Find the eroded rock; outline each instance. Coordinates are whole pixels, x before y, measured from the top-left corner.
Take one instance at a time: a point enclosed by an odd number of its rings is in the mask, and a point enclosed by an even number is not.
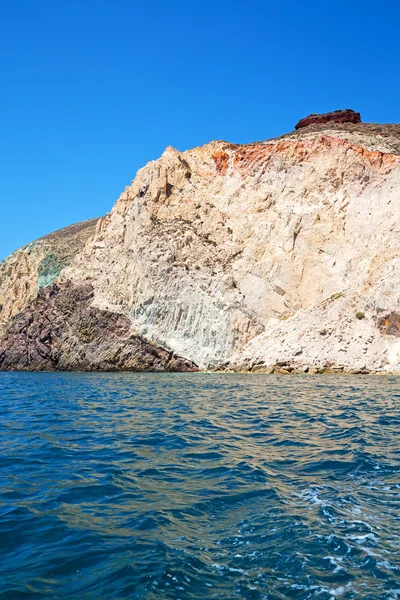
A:
[[[132,333],[129,319],[124,315],[92,307],[93,289],[90,284],[75,285],[68,282],[61,285],[54,284],[40,290],[36,299],[32,302],[19,314],[13,318],[4,338],[0,345],[0,370],[10,370],[117,371],[125,370],[136,371],[197,371],[196,365]]]
[[[321,114],[317,114],[313,113],[307,117],[301,119],[295,126],[296,130],[313,125],[318,125],[336,123],[351,123],[355,124],[361,122],[361,118],[360,113],[355,112],[351,109],[345,109]]]
[[[94,230],[57,277],[58,261],[35,254],[34,269],[31,259],[21,254],[20,261],[6,261],[0,267],[0,289],[6,281],[6,293],[0,300],[5,307],[0,316],[25,309],[29,289],[37,290],[39,263],[41,280],[47,285],[56,277],[58,285],[70,282],[76,288],[91,282],[90,309],[120,316],[126,329],[113,339],[112,349],[122,354],[132,335],[150,341],[159,348],[167,348],[205,369],[246,370],[259,371],[272,365],[290,372],[317,369],[318,373],[343,365],[343,371],[395,371],[400,369],[400,344],[392,325],[384,331],[377,323],[378,307],[385,307],[379,314],[400,313],[400,226],[398,218],[400,207],[400,126],[329,122],[303,128],[283,138],[243,145],[215,142],[182,153],[169,146],[160,158],[144,166],[119,198],[111,212],[99,220]],[[101,352],[99,362],[91,358],[90,340],[82,341],[87,368],[110,366]],[[69,365],[68,350],[75,342],[75,334],[61,342],[61,353]],[[45,355],[47,344],[36,333],[37,347]],[[124,368],[126,363],[115,360],[116,368]],[[96,339],[104,340],[101,325]],[[362,309],[365,318],[359,320],[356,315]]]
[[[377,325],[381,333],[385,335],[390,335],[400,337],[400,312],[392,311],[386,315],[378,318]]]
[[[17,250],[0,264],[0,303],[3,309],[0,315],[0,339],[4,334],[5,328],[9,319],[24,309],[28,302],[34,299],[40,289],[52,284],[59,276],[62,270],[69,265],[77,253],[81,251],[95,231],[98,219],[91,219],[56,231],[33,242]]]

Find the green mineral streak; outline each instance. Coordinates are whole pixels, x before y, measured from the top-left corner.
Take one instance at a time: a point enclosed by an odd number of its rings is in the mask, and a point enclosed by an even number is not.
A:
[[[25,247],[23,250],[27,253],[29,254],[35,249],[38,247],[40,248],[40,245],[36,242],[32,242],[25,246]]]
[[[39,266],[38,273],[38,291],[42,288],[50,286],[58,277],[61,271],[65,265],[59,263],[55,255],[52,254],[45,257],[41,262]]]

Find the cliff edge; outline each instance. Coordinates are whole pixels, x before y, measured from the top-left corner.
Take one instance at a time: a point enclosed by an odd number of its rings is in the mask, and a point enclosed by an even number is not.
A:
[[[55,284],[62,290],[90,286],[90,293],[84,309],[124,321],[123,337],[113,339],[112,348],[123,353],[129,336],[167,352],[164,365],[167,369],[172,356],[184,357],[186,368],[296,372],[326,370],[363,372],[400,370],[400,264],[400,126],[344,121],[324,116],[278,139],[244,145],[217,141],[182,153],[169,146],[160,158],[146,165],[121,195],[110,213],[96,222],[82,244],[54,278],[40,279],[38,272],[39,256],[30,271],[14,265],[8,258],[0,267],[3,313],[3,332],[0,344],[0,368],[18,368],[17,348],[24,345],[16,323],[27,316],[45,312],[47,286]],[[97,369],[141,368],[132,358],[134,350],[125,363],[112,356],[95,364]],[[62,357],[71,347],[77,319],[71,316],[70,337],[64,340],[54,368],[62,368]],[[72,363],[74,368],[90,368],[90,360],[79,359],[88,349],[83,342]],[[96,329],[91,337],[90,357],[103,337]],[[32,297],[39,286],[43,291],[39,298]]]

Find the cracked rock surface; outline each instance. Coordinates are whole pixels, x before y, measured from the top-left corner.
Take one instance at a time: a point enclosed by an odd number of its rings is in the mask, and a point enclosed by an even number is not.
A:
[[[398,126],[371,127],[367,124],[325,124],[318,123],[316,130],[308,126],[282,138],[242,146],[220,141],[184,152],[168,147],[160,158],[145,166],[117,200],[111,212],[99,220],[86,241],[57,276],[58,285],[91,285],[90,308],[123,317],[131,334],[185,358],[202,368],[250,369],[286,362],[296,370],[335,366],[347,370],[400,370],[400,346],[398,331],[400,308],[400,132]],[[20,292],[15,292],[20,311],[26,304]]]
[[[9,370],[116,371],[124,370],[147,371],[197,371],[194,364],[150,343],[131,333],[129,319],[123,315],[102,310],[92,307],[93,291],[90,284],[73,285],[69,282],[61,285],[54,284],[40,291],[36,299],[14,318],[6,336],[0,344],[0,369]]]
[[[58,277],[63,268],[70,264],[73,258],[84,246],[89,238],[93,235],[98,219],[91,219],[59,230],[41,238],[17,250],[13,253],[0,264],[0,339],[4,333],[8,320],[23,310],[27,303],[34,299],[41,288],[52,284]]]

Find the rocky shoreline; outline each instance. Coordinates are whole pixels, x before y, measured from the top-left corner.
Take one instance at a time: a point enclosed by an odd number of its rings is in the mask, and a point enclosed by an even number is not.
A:
[[[0,370],[29,371],[150,371],[154,372],[177,371],[192,372],[198,370],[197,365],[159,346],[131,333],[129,319],[124,315],[92,307],[93,289],[90,284],[75,285],[68,281],[64,284],[54,284],[39,291],[37,298],[13,319],[4,339],[0,343]]]
[[[19,249],[0,264],[0,370],[121,370],[242,372],[284,374],[383,374],[400,372],[400,125],[362,123],[360,114],[348,109],[322,115],[310,115],[298,123],[295,131],[279,138],[244,145],[217,141],[183,152],[168,146],[160,158],[142,167],[106,216],[61,230]]]
[[[382,376],[389,375],[400,375],[400,371],[373,370],[367,369],[347,369],[343,366],[337,366],[333,365],[329,367],[304,366],[296,365],[273,365],[267,366],[261,365],[248,368],[243,366],[231,367],[227,369],[220,369],[216,372],[227,373],[269,374],[274,375],[378,375]]]

